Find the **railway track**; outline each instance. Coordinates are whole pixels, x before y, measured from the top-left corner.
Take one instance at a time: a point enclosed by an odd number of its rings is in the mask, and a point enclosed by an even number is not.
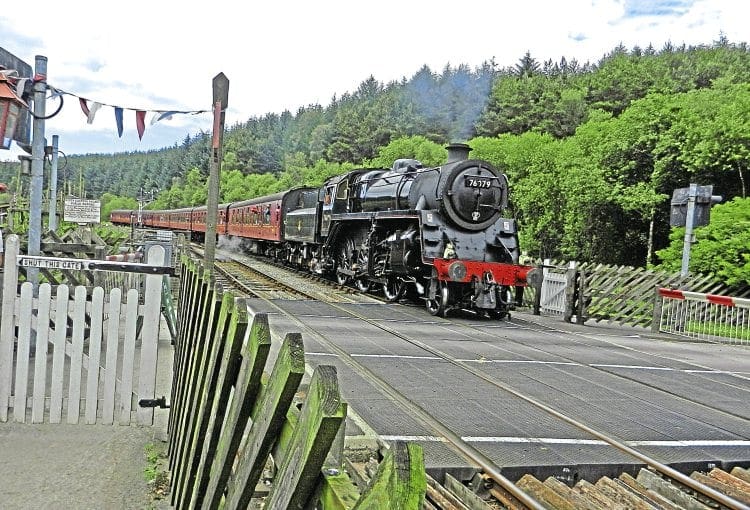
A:
[[[701,475],[688,476],[664,464],[607,433],[570,416],[500,380],[471,364],[399,331],[378,320],[374,320],[341,304],[356,302],[356,293],[341,290],[341,295],[316,285],[308,289],[300,288],[299,284],[278,284],[276,280],[286,278],[278,274],[272,275],[269,266],[252,272],[256,275],[242,284],[248,293],[265,301],[269,306],[288,316],[303,334],[311,336],[337,356],[339,360],[348,366],[445,442],[457,453],[478,467],[481,472],[487,492],[508,508],[550,508],[551,491],[565,492],[550,479],[543,482],[526,477],[515,483],[501,474],[501,468],[474,446],[463,439],[424,408],[414,403],[380,375],[371,370],[346,351],[301,320],[288,314],[273,300],[286,298],[277,289],[278,285],[285,288],[283,292],[294,296],[323,302],[346,316],[365,322],[387,335],[404,341],[458,368],[474,377],[535,407],[632,457],[650,468],[648,472],[657,473],[659,478],[671,480],[678,487],[687,490],[692,497],[719,508],[747,509],[750,502],[741,500],[742,492],[724,490],[709,477]],[[236,265],[224,266],[224,261],[217,264],[220,272],[240,280],[239,273],[245,274]],[[452,322],[468,330],[471,334],[481,336],[489,334],[480,327]],[[617,483],[626,485],[636,492],[640,482],[623,477]],[[575,493],[559,497],[563,508],[565,499],[576,500]],[[738,471],[740,481],[745,473]],[[584,487],[589,492],[596,491],[590,487]],[[577,361],[568,359],[572,364]]]

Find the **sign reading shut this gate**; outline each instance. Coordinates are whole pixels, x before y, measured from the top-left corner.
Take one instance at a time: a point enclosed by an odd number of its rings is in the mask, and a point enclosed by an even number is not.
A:
[[[163,274],[171,272],[171,268],[163,266],[165,248],[153,245],[147,255],[151,265],[19,255],[19,236],[12,235],[7,238],[0,335],[0,422],[8,421],[10,410],[16,422],[57,423],[78,423],[83,418],[85,423],[130,424],[134,413],[138,424],[151,425],[153,420],[153,408],[138,408],[138,399],[154,399]],[[47,283],[36,286],[31,282],[23,282],[18,293],[18,267],[146,273],[144,290],[112,288],[107,294],[103,288],[59,285],[54,289]]]

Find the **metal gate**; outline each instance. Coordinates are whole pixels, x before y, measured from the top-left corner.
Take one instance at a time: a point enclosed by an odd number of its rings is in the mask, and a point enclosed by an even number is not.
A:
[[[130,424],[134,412],[140,425],[150,425],[153,421],[153,408],[138,408],[138,399],[153,399],[155,395],[156,371],[163,274],[170,272],[171,268],[162,266],[165,248],[153,245],[148,253],[151,265],[19,255],[19,236],[12,235],[7,238],[0,334],[0,422],[8,421],[11,408],[14,421],[31,423],[61,423],[64,414],[66,423],[78,423],[83,416],[85,423]],[[102,287],[93,287],[58,285],[55,290],[47,282],[36,287],[30,282],[23,282],[18,293],[18,266],[52,269],[110,271],[146,273],[144,290],[112,288],[107,294]]]

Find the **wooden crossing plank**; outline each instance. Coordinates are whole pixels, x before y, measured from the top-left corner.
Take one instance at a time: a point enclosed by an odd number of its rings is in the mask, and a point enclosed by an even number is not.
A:
[[[67,423],[72,424],[78,423],[80,412],[81,377],[86,311],[85,307],[87,295],[86,288],[82,286],[75,287],[73,317],[72,350],[70,357],[69,382],[69,387],[67,409]]]
[[[63,386],[63,380],[65,360],[65,350],[67,334],[68,304],[69,306],[69,288],[66,284],[57,287],[55,319],[55,325],[51,379],[50,423],[60,423],[62,418]]]
[[[50,331],[49,325],[50,321],[51,295],[51,287],[49,283],[42,283],[39,288],[39,297],[36,350],[34,369],[33,394],[32,405],[32,415],[31,419],[32,423],[43,423],[44,419],[46,387],[48,344]]]
[[[261,393],[253,404],[251,418],[252,424],[246,443],[239,459],[236,471],[227,489],[225,509],[230,510],[247,507],[270,451],[283,426],[287,412],[304,374],[304,349],[301,334],[291,333],[286,336],[268,381],[261,389]],[[218,508],[223,489],[223,483],[228,477],[234,459],[236,439],[235,425],[225,428],[211,473],[211,479],[203,507],[213,509]],[[230,418],[238,420],[242,418],[245,404],[239,401],[233,402]],[[269,508],[289,508],[283,505],[269,505]],[[318,390],[320,383],[318,374],[314,391]],[[253,397],[245,393],[243,401]]]
[[[114,420],[114,416],[116,393],[117,367],[121,311],[122,303],[122,292],[120,288],[115,288],[110,291],[108,309],[109,314],[108,318],[105,361],[103,402],[101,423],[106,424],[113,424]]]
[[[137,320],[138,316],[137,311],[139,297],[137,289],[130,289],[127,294],[126,301],[125,336],[123,343],[123,355],[121,379],[119,407],[119,424],[126,425],[130,423],[132,406],[133,376],[134,361],[137,331]]]
[[[101,352],[103,318],[104,310],[104,291],[102,287],[97,287],[92,291],[91,322],[89,340],[88,363],[87,371],[85,421],[88,424],[96,424],[98,403],[100,362]]]
[[[20,304],[18,318],[18,336],[16,360],[15,381],[15,397],[13,409],[14,420],[21,423],[25,423],[27,390],[28,384],[28,372],[32,323],[32,313],[33,283],[26,282],[21,285]]]

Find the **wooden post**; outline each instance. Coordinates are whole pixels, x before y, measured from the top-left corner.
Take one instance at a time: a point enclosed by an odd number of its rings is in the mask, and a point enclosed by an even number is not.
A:
[[[571,322],[575,307],[576,274],[577,274],[576,265],[575,261],[571,261],[566,272],[565,304],[565,311],[563,316],[564,322]]]
[[[586,311],[587,305],[585,293],[586,291],[586,275],[584,269],[579,269],[578,274],[577,294],[576,313],[576,322],[579,324],[584,324],[586,317]]]
[[[542,277],[539,281],[538,286],[535,293],[535,298],[533,314],[536,315],[541,315],[541,307],[542,293],[544,286],[544,281],[549,271],[548,267],[551,263],[551,259],[544,259],[542,263]]]
[[[427,485],[422,449],[420,445],[398,441],[392,444],[385,457],[378,467],[378,471],[367,489],[362,495],[354,509],[385,508],[419,509],[424,499]]]
[[[651,325],[651,332],[656,333],[660,332],[660,326],[662,311],[663,301],[659,291],[660,286],[656,285],[654,290],[653,307],[653,317]]]
[[[8,418],[9,400],[12,389],[11,385],[12,381],[15,332],[15,304],[17,296],[17,287],[18,273],[17,258],[20,247],[20,241],[18,235],[12,234],[7,237],[5,247],[5,270],[3,274],[2,309],[0,320],[0,422],[6,422]]]
[[[229,81],[223,73],[220,73],[213,78],[213,97],[214,117],[212,147],[212,154],[208,184],[206,227],[204,258],[206,269],[213,275],[217,227],[218,208],[219,198],[220,169],[222,158],[222,146],[225,116],[228,100]]]

